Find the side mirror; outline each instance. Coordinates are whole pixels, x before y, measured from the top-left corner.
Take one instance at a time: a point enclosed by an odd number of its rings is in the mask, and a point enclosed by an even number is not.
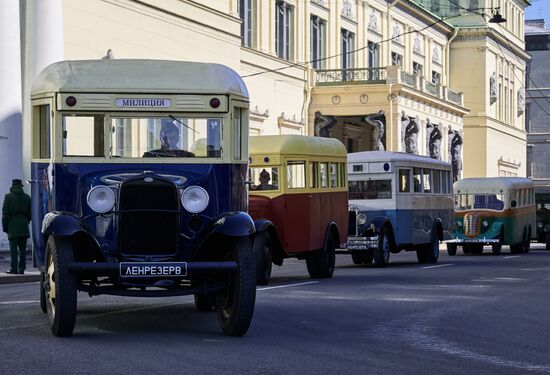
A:
[[[517,201],[513,200],[511,202],[511,207],[514,208],[517,206]]]

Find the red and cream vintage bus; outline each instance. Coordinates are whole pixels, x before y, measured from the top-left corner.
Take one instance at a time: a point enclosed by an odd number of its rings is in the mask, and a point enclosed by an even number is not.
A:
[[[335,139],[294,135],[268,136],[250,137],[250,170],[249,213],[254,220],[257,232],[255,236],[254,249],[256,260],[257,283],[261,285],[267,284],[271,276],[272,263],[281,266],[285,258],[293,257],[306,260],[309,275],[313,278],[330,278],[333,274],[335,262],[335,249],[347,241],[348,223],[348,193],[346,169],[347,152],[343,144]]]

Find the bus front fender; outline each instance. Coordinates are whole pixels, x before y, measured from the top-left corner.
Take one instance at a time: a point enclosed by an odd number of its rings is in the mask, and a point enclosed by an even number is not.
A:
[[[42,234],[46,236],[53,236],[68,237],[80,232],[84,233],[88,235],[90,234],[81,221],[79,217],[71,213],[65,212],[52,212],[47,214],[46,214],[42,222]]]
[[[231,237],[236,237],[249,236],[254,234],[256,230],[255,227],[254,222],[248,214],[244,212],[236,212],[224,215],[214,220],[212,233],[219,233]]]

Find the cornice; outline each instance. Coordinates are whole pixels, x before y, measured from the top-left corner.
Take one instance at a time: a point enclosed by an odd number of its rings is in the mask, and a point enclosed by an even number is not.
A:
[[[530,56],[525,50],[508,39],[498,31],[493,29],[489,29],[489,27],[477,27],[473,28],[459,28],[458,34],[454,41],[470,41],[483,40],[487,38],[492,39],[492,40],[513,53],[520,58],[526,62],[531,60]]]

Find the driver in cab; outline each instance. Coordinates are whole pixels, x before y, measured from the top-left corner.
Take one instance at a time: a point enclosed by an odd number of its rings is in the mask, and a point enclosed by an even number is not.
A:
[[[271,179],[271,177],[269,173],[266,169],[262,169],[262,170],[259,175],[259,178],[260,184],[252,187],[252,190],[275,190],[278,188],[272,184],[269,183]]]
[[[143,155],[143,157],[194,157],[195,155],[191,152],[180,149],[178,145],[180,138],[180,130],[171,119],[162,119],[160,128],[159,137],[161,148],[147,151]]]

